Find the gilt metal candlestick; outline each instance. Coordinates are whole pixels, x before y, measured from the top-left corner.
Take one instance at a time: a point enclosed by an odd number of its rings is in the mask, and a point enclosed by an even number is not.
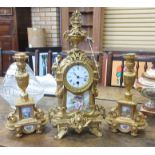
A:
[[[111,110],[108,115],[107,114],[106,120],[110,126],[112,130],[112,132],[117,132],[118,130],[124,133],[129,133],[130,131],[132,136],[137,136],[138,130],[144,129],[146,125],[145,119],[144,115],[140,112],[137,111],[137,107],[136,103],[132,100],[132,95],[131,90],[134,84],[135,80],[136,74],[134,70],[135,62],[135,54],[126,54],[124,57],[126,61],[126,70],[123,75],[125,88],[126,88],[125,96],[123,100],[119,100],[117,103],[117,106],[112,109]]]
[[[78,44],[84,40],[86,36],[86,32],[81,29],[81,13],[77,10],[72,14],[71,21],[72,28],[64,33],[64,37],[70,42],[73,48],[69,52],[68,56],[64,59],[61,62],[57,68],[56,71],[57,90],[58,106],[54,109],[52,108],[49,112],[49,117],[52,124],[57,127],[58,132],[56,136],[57,139],[61,139],[64,135],[66,135],[70,128],[75,130],[77,133],[81,133],[84,128],[88,128],[90,132],[97,136],[102,136],[102,132],[100,128],[100,125],[105,115],[105,111],[104,107],[100,107],[95,104],[95,97],[98,95],[96,86],[98,79],[98,73],[95,64],[92,60],[87,57],[86,53],[78,48]]]
[[[21,91],[20,96],[16,101],[15,110],[8,115],[8,119],[6,125],[6,127],[10,130],[15,131],[16,135],[16,137],[20,137],[24,134],[28,134],[32,133],[36,131],[36,133],[42,133],[43,129],[43,127],[46,123],[47,122],[47,118],[41,109],[40,109],[35,106],[34,99],[27,94],[26,90],[29,84],[29,75],[26,71],[26,61],[28,57],[25,53],[19,52],[21,53],[16,53],[14,57],[13,57],[16,61],[17,69],[15,75],[15,79],[16,77],[17,84]]]

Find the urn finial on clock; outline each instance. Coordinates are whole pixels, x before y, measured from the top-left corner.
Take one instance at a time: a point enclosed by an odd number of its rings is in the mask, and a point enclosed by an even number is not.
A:
[[[83,41],[86,37],[87,35],[86,31],[82,30],[81,29],[82,23],[81,12],[80,14],[79,10],[75,10],[77,11],[73,12],[72,17],[70,19],[70,23],[72,27],[71,29],[64,32],[64,38],[66,38],[66,40],[70,42],[72,47],[75,48],[77,48],[79,43]]]

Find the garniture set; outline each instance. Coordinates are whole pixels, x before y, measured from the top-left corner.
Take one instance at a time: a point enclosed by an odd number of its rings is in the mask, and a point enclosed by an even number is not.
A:
[[[124,81],[124,85],[126,89],[123,100],[117,100],[117,106],[111,109],[111,111],[106,115],[104,107],[99,105],[95,103],[95,98],[98,94],[97,85],[99,79],[97,66],[94,61],[89,58],[86,53],[78,48],[78,45],[86,38],[87,34],[84,30],[81,29],[82,22],[81,21],[81,14],[77,9],[72,15],[70,20],[72,28],[64,33],[64,37],[70,42],[71,49],[68,54],[68,56],[61,61],[55,68],[56,75],[55,76],[57,84],[57,89],[56,94],[58,101],[58,105],[56,108],[52,108],[48,111],[48,115],[36,106],[34,99],[28,94],[26,90],[29,84],[29,74],[27,73],[26,66],[27,55],[24,53],[19,53],[15,54],[14,58],[16,61],[17,68],[16,71],[15,76],[17,84],[20,89],[20,95],[16,102],[14,111],[9,114],[6,126],[9,130],[15,131],[16,136],[20,138],[23,134],[38,133],[42,133],[44,126],[49,122],[58,129],[55,138],[60,139],[65,136],[70,129],[74,129],[77,133],[81,133],[83,129],[88,128],[91,133],[98,137],[102,136],[101,124],[104,119],[107,122],[113,133],[119,131],[125,133],[131,133],[132,136],[137,136],[139,130],[144,130],[147,124],[145,119],[145,115],[137,109],[137,104],[133,101],[132,96],[131,90],[135,82],[136,74],[134,70],[135,62],[135,54],[126,54],[124,57],[126,64],[126,69],[123,74]],[[137,85],[137,89],[144,94],[147,94],[147,88],[145,88],[145,93],[141,85]]]

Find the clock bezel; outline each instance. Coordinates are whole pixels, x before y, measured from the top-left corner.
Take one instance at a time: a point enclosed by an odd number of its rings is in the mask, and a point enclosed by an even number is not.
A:
[[[68,90],[76,94],[82,93],[88,90],[92,84],[93,83],[94,73],[93,75],[93,70],[90,65],[89,65],[86,63],[79,61],[77,62],[73,62],[68,65],[64,71],[64,77],[63,82],[64,80],[64,85],[66,88]],[[67,80],[67,73],[70,68],[76,65],[80,65],[84,67],[88,70],[89,75],[89,79],[86,85],[82,87],[76,88],[70,85]]]

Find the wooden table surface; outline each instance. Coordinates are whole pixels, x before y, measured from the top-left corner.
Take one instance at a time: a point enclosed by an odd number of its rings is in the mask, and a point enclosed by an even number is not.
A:
[[[134,137],[130,136],[130,134],[116,133],[112,133],[109,129],[108,124],[104,121],[103,120],[102,126],[103,136],[101,137],[96,137],[88,132],[87,133],[87,129],[80,134],[75,133],[74,131],[70,131],[63,139],[59,140],[54,139],[54,135],[56,134],[57,130],[57,129],[52,127],[51,124],[48,123],[45,127],[44,133],[40,134],[33,134],[24,136],[21,138],[16,138],[13,134],[13,133],[9,131],[5,128],[5,124],[7,117],[7,116],[11,109],[10,108],[8,104],[0,97],[0,146],[22,146],[24,147],[28,146],[33,147],[37,146],[41,147],[68,146],[82,146],[80,147],[89,146],[100,147],[104,146],[108,147],[109,146],[127,146],[125,147],[132,146],[155,146],[155,117],[151,116],[147,117],[148,126],[144,132],[140,132],[138,136]],[[109,87],[103,88],[99,87],[100,92],[99,93],[99,98],[95,100],[97,104],[102,104],[106,109],[106,113],[114,106],[116,105],[116,100],[122,97],[123,97],[123,93],[124,89],[120,88]],[[56,106],[58,100],[54,97],[44,97],[38,104],[39,108],[40,107],[46,112],[48,111],[50,107]],[[146,99],[142,97],[135,91],[134,92],[134,99],[138,101],[142,102],[146,101]],[[111,100],[106,100],[109,99]]]

